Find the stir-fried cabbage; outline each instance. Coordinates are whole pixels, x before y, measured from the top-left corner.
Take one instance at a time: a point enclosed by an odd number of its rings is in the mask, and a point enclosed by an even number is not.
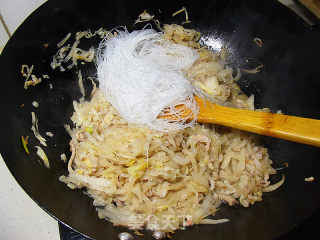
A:
[[[241,131],[215,125],[197,124],[192,127],[181,130],[168,132],[160,132],[134,125],[120,118],[97,88],[90,102],[74,102],[75,111],[72,118],[75,128],[66,127],[72,138],[71,143],[72,155],[68,165],[69,175],[59,177],[71,188],[86,188],[88,193],[93,199],[100,218],[105,218],[117,225],[125,226],[135,230],[143,228],[168,232],[183,227],[201,223],[219,223],[227,221],[226,219],[215,221],[203,219],[215,213],[222,202],[233,205],[238,203],[245,207],[257,201],[261,201],[263,192],[273,190],[281,185],[283,181],[271,187],[268,175],[277,173],[271,166],[272,162],[269,158],[266,148],[259,146],[256,142],[254,135]],[[254,110],[254,98],[241,93],[233,78],[232,69],[227,66],[219,54],[200,47],[198,43],[199,35],[196,31],[185,29],[177,25],[166,25],[164,37],[177,43],[182,44],[198,49],[201,58],[185,73],[192,83],[204,91],[211,100],[227,106]]]

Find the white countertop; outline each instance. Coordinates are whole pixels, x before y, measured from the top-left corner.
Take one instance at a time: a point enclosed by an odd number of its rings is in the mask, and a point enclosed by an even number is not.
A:
[[[1,156],[0,157],[0,206],[1,204],[0,213],[0,240],[31,240],[35,239],[58,240],[60,239],[58,226],[58,222],[37,205],[23,190],[10,173]]]

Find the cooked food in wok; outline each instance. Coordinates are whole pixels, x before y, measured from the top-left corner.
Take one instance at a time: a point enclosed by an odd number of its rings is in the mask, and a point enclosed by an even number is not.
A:
[[[262,199],[263,193],[275,190],[283,183],[284,177],[279,183],[271,184],[269,177],[276,172],[269,157],[267,149],[259,145],[256,135],[222,126],[195,123],[185,128],[163,131],[153,129],[149,127],[129,122],[122,117],[106,98],[103,89],[94,87],[90,101],[81,100],[73,102],[74,112],[71,118],[74,126],[65,126],[71,137],[70,143],[72,155],[68,163],[68,175],[59,178],[71,188],[85,188],[88,195],[93,198],[99,217],[107,219],[117,226],[124,226],[136,230],[144,228],[165,232],[169,232],[196,224],[214,224],[228,221],[228,219],[214,219],[215,213],[221,204],[249,206]],[[165,25],[161,37],[166,41],[193,49],[199,56],[183,74],[191,84],[213,102],[226,106],[251,110],[255,110],[253,95],[249,97],[242,93],[236,82],[240,77],[240,71],[233,75],[233,69],[226,64],[227,51],[224,47],[220,52],[215,52],[199,44],[200,33],[177,25]],[[114,39],[120,34],[116,32],[105,37]],[[266,108],[258,111],[268,111]]]

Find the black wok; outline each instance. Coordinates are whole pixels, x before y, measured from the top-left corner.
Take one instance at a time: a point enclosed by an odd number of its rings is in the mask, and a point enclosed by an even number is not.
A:
[[[17,30],[7,44],[0,58],[0,77],[1,81],[0,100],[1,109],[0,113],[1,133],[0,151],[9,169],[17,181],[29,195],[35,201],[52,216],[79,232],[96,239],[116,239],[117,234],[125,230],[98,218],[91,199],[83,194],[81,190],[72,190],[57,180],[59,176],[67,173],[66,164],[60,160],[60,154],[64,152],[69,156],[69,138],[62,124],[69,123],[72,110],[72,100],[81,98],[75,70],[61,72],[49,68],[52,57],[57,50],[56,45],[67,33],[90,29],[95,30],[101,27],[111,29],[117,26],[127,26],[129,30],[133,30],[133,21],[145,9],[154,14],[162,23],[180,23],[185,20],[182,14],[173,18],[171,14],[185,6],[188,10],[192,23],[185,26],[199,30],[203,35],[202,40],[209,45],[218,40],[227,46],[231,54],[229,64],[234,67],[249,68],[264,64],[263,71],[257,74],[244,74],[239,84],[245,93],[255,95],[257,107],[268,107],[274,110],[281,109],[284,113],[297,116],[320,119],[319,95],[320,89],[320,33],[309,27],[300,19],[276,1],[214,1],[214,0],[155,2],[145,0],[127,1],[122,0],[112,1],[59,0],[47,2],[32,14]],[[295,228],[320,208],[320,177],[319,148],[263,137],[261,143],[268,147],[276,168],[282,168],[285,162],[289,163],[289,167],[283,170],[272,180],[277,181],[283,172],[287,179],[281,188],[273,192],[265,194],[263,200],[248,208],[222,206],[214,218],[229,218],[231,222],[213,226],[204,225],[191,227],[184,231],[176,231],[173,239],[261,239],[266,240],[278,238]],[[31,131],[31,111],[35,111],[39,119],[40,132],[51,131],[54,135],[53,139],[48,138],[48,146],[45,150],[52,165],[50,170],[39,164],[33,146],[38,145]],[[20,72],[22,64],[33,65],[35,75],[47,74],[51,77],[35,87],[23,88],[24,81]],[[29,135],[30,156],[24,152],[20,139],[20,135]],[[84,66],[80,65],[84,76],[94,75],[95,69],[92,63]],[[256,37],[262,38],[263,45],[260,49],[252,40]],[[38,101],[40,105],[38,109],[32,108],[31,101]],[[307,183],[304,179],[311,176],[315,177],[315,181]],[[151,233],[147,232],[145,236],[138,239],[150,239]],[[90,92],[90,83],[86,82],[87,91]],[[83,46],[97,43],[84,42]],[[142,23],[134,28],[142,28]],[[51,82],[53,89],[48,88]]]

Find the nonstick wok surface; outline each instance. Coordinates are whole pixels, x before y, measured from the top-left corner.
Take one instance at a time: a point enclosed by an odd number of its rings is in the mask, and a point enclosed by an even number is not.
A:
[[[129,1],[121,0],[113,1],[58,0],[47,2],[32,14],[17,30],[7,44],[0,57],[0,77],[1,81],[0,100],[1,109],[0,113],[1,133],[0,151],[9,169],[17,181],[33,200],[54,217],[79,232],[96,239],[115,239],[119,232],[128,231],[120,227],[113,227],[111,223],[99,219],[91,199],[80,190],[71,190],[64,184],[58,181],[59,176],[67,174],[66,164],[60,160],[60,154],[65,153],[70,157],[69,144],[70,138],[62,125],[69,122],[73,110],[72,101],[81,97],[77,81],[76,70],[81,69],[84,77],[95,75],[95,64],[79,65],[77,69],[67,70],[63,72],[50,69],[50,63],[57,50],[56,44],[70,32],[74,35],[77,31],[96,30],[101,27],[111,29],[117,26],[127,26],[128,30],[141,29],[145,24],[136,25],[133,29],[133,22],[144,9],[153,14],[163,23],[180,23],[185,20],[183,14],[172,18],[171,14],[185,6],[192,22],[185,27],[194,28],[202,33],[202,42],[213,49],[224,44],[231,54],[228,60],[230,67],[252,68],[264,63],[264,69],[258,74],[243,74],[239,84],[245,93],[254,94],[257,108],[268,107],[274,111],[281,109],[285,114],[320,119],[319,95],[320,89],[320,33],[305,24],[302,20],[276,1],[205,1],[151,1],[143,0]],[[278,175],[272,179],[277,182],[283,173],[287,177],[284,185],[274,192],[264,194],[263,201],[246,208],[240,206],[230,207],[223,204],[214,219],[229,218],[230,222],[218,225],[205,225],[195,226],[182,231],[176,231],[173,239],[235,239],[242,240],[259,239],[264,240],[275,239],[290,231],[300,224],[320,208],[320,194],[319,181],[320,177],[319,148],[289,142],[266,137],[261,137],[262,144],[269,148],[269,152],[275,168],[283,168],[285,161],[289,164],[288,168],[280,170]],[[39,144],[31,131],[31,111],[35,112],[39,119],[40,132],[50,131],[54,133],[54,138],[47,137],[48,147],[44,148],[51,165],[50,171],[39,163],[34,146]],[[34,65],[34,73],[38,76],[47,74],[51,77],[35,87],[23,88],[24,81],[20,72],[22,64]],[[25,153],[21,144],[21,135],[30,136],[29,144],[30,156]],[[262,38],[263,44],[261,48],[252,41],[256,37]],[[135,237],[139,239],[151,239],[151,233],[147,231],[144,237]],[[83,42],[84,46],[97,46],[98,42]],[[305,177],[315,176],[314,182],[304,182]],[[91,90],[90,81],[85,81],[87,93]],[[32,107],[31,101],[39,101],[39,108]],[[48,88],[51,82],[53,89]]]

